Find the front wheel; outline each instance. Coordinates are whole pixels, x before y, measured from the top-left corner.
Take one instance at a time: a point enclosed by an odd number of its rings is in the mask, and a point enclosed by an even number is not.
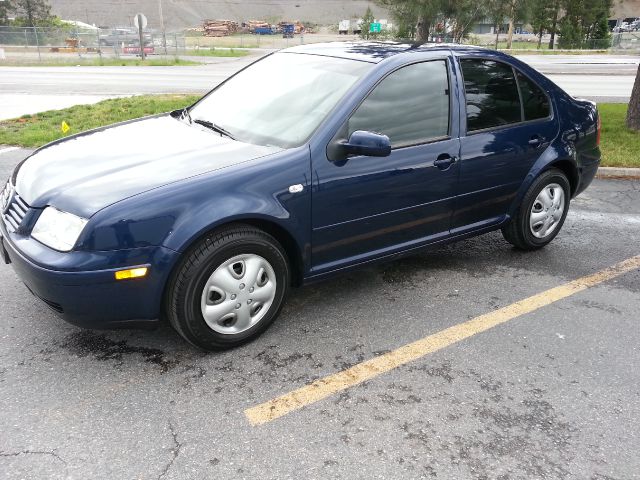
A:
[[[570,186],[566,175],[560,170],[553,168],[542,173],[533,183],[523,198],[522,202],[509,224],[502,228],[502,232],[505,239],[517,248],[524,250],[535,250],[543,247],[552,241],[559,232],[565,220],[570,205]]]
[[[217,350],[238,346],[253,339],[263,332],[278,316],[288,289],[290,274],[286,254],[278,242],[265,232],[247,225],[235,225],[216,232],[202,240],[186,254],[178,266],[170,282],[165,300],[165,312],[172,326],[189,342],[206,350]]]

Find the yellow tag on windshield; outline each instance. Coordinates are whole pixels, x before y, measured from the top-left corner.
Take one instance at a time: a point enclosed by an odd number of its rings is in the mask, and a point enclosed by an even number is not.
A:
[[[68,125],[66,121],[62,121],[61,128],[62,133],[65,134],[70,130],[70,126]]]

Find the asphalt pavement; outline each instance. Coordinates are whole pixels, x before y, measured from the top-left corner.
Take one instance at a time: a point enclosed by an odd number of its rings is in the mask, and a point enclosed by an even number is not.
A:
[[[76,66],[54,67],[0,67],[0,119],[12,118],[24,114],[77,104],[90,103],[109,97],[129,95],[163,93],[205,93],[241,68],[269,51],[261,50],[248,57],[216,59],[216,63],[194,66],[142,67],[96,67]],[[519,55],[518,57],[551,78],[570,94],[600,102],[628,102],[639,61],[638,56],[626,55]]]
[[[609,270],[577,283],[568,283],[639,255],[640,182],[599,180],[573,202],[563,231],[545,250],[524,253],[514,250],[496,232],[293,291],[280,319],[257,341],[229,352],[206,354],[187,345],[166,325],[154,331],[84,331],[60,321],[22,286],[11,268],[0,264],[0,477],[8,479],[196,479],[229,478],[266,479],[379,478],[628,480],[640,478],[640,327],[640,269]],[[409,343],[475,322],[480,324],[500,314],[505,321],[484,331],[445,342],[427,353],[317,401],[298,395],[299,408],[254,426],[246,412],[277,397],[368,361],[382,358]],[[26,151],[0,152],[0,175],[4,178]]]

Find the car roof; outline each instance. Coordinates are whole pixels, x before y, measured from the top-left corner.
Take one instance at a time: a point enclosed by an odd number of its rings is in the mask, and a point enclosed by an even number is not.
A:
[[[434,43],[424,43],[420,44],[414,43],[390,42],[363,42],[336,42],[309,44],[302,45],[282,50],[284,52],[308,54],[335,57],[377,63],[385,59],[395,55],[412,52],[441,51],[486,52],[492,51],[480,47],[456,44]]]

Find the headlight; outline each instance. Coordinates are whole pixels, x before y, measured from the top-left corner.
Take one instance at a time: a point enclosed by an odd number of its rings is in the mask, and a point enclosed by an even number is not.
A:
[[[66,212],[61,211],[53,207],[48,207],[43,210],[32,231],[31,236],[42,243],[56,250],[63,251],[70,251],[74,246],[88,220]]]

